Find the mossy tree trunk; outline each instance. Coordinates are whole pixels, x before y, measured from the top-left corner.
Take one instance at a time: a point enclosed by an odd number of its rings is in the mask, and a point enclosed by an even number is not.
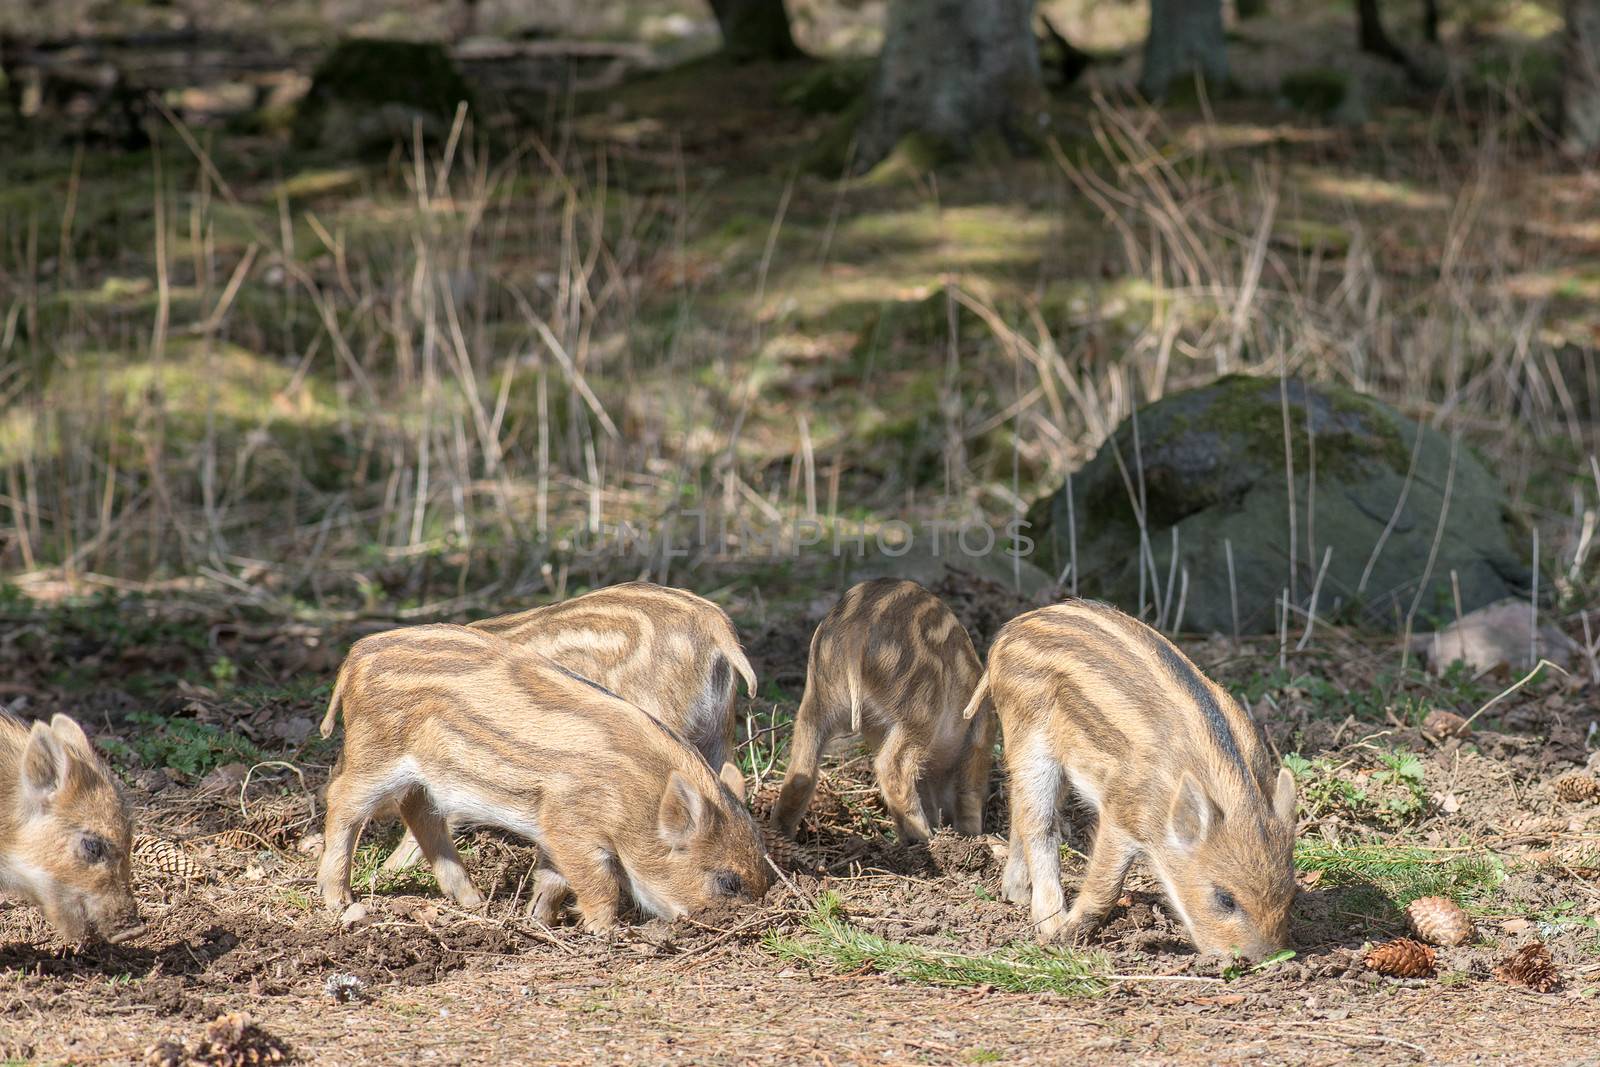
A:
[[[1567,147],[1573,152],[1585,154],[1600,150],[1600,0],[1566,0],[1566,47],[1563,92],[1563,131]]]
[[[1175,80],[1200,75],[1213,84],[1224,82],[1228,74],[1226,46],[1223,28],[1221,0],[1151,0],[1151,27],[1145,45],[1143,66],[1139,86],[1146,99],[1157,99],[1165,95]]]
[[[923,138],[940,153],[969,154],[976,140],[991,132],[1018,131],[1024,115],[1043,93],[1037,42],[1032,29],[1032,0],[891,0],[883,43],[864,118],[858,132],[857,163],[863,169],[877,164],[907,137]]]
[[[802,53],[793,40],[784,0],[709,0],[722,36],[724,52],[736,61],[780,60],[798,58]]]

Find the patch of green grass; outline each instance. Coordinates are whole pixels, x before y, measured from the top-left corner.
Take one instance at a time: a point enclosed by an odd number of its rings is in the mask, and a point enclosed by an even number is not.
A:
[[[1579,940],[1579,944],[1590,954],[1600,954],[1600,919],[1584,913],[1581,902],[1566,899],[1534,915],[1542,937],[1550,938],[1566,930],[1588,930],[1591,937]]]
[[[1392,829],[1413,823],[1426,812],[1427,800],[1424,768],[1419,758],[1411,752],[1390,751],[1377,754],[1378,768],[1352,772],[1350,763],[1337,763],[1324,755],[1309,760],[1297,753],[1286,754],[1284,763],[1296,777],[1304,809],[1315,819],[1334,814],[1354,820]]]
[[[1036,993],[1053,992],[1071,996],[1095,996],[1107,989],[1112,974],[1109,961],[1103,953],[1043,947],[1030,943],[1014,943],[988,954],[972,955],[941,951],[886,939],[861,930],[848,922],[838,896],[825,893],[803,924],[808,936],[798,937],[774,933],[764,937],[763,946],[782,960],[846,973],[868,970],[925,984],[949,987],[989,986],[1003,991]]]
[[[310,913],[316,910],[318,903],[311,895],[299,889],[292,887],[283,887],[280,891],[280,897],[289,907],[304,913]]]
[[[359,847],[355,855],[352,867],[351,884],[359,892],[371,891],[382,894],[425,894],[437,892],[437,883],[428,865],[420,861],[411,867],[397,871],[383,871],[382,865],[402,837],[397,826],[394,831]],[[471,855],[471,846],[464,846],[459,849],[463,855]]]
[[[1403,671],[1382,671],[1375,675],[1369,685],[1347,688],[1315,673],[1274,670],[1256,672],[1231,686],[1234,694],[1251,707],[1269,693],[1276,700],[1295,699],[1309,704],[1313,715],[1342,719],[1349,715],[1362,722],[1385,722],[1389,714],[1411,726],[1419,726],[1430,711],[1440,708],[1463,710],[1479,707],[1495,692],[1482,683],[1465,664],[1455,663],[1438,678],[1414,666]]]
[[[202,776],[219,765],[232,762],[257,763],[264,758],[260,749],[246,738],[212,724],[138,711],[127,714],[126,721],[130,726],[121,737],[100,739],[99,744],[114,758],[125,764],[139,763],[145,766],[170,768],[192,777]]]
[[[1295,853],[1297,869],[1322,872],[1322,886],[1351,890],[1346,900],[1356,911],[1374,918],[1392,919],[1408,902],[1423,896],[1445,896],[1468,910],[1483,910],[1506,877],[1503,861],[1488,852],[1442,853],[1426,849],[1382,844],[1339,845],[1311,838],[1297,843]]]
[[[1254,964],[1244,959],[1236,957],[1233,962],[1223,969],[1222,976],[1225,980],[1231,981],[1270,969],[1295,958],[1296,952],[1291,949],[1283,949]]]

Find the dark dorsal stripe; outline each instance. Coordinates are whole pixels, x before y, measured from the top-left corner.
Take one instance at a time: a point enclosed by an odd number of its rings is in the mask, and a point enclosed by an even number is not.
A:
[[[620,696],[610,689],[590,679],[579,673],[553,661],[548,661],[549,665],[562,674],[572,679],[582,683],[610,697],[621,700]]]
[[[1216,745],[1235,766],[1245,781],[1253,780],[1228,720],[1214,694],[1196,668],[1170,643],[1148,627],[1122,612],[1101,602],[1081,599],[1070,603],[1099,615],[1125,631],[1130,631],[1152,653],[1202,716],[1208,733]],[[1075,626],[1070,616],[1056,620],[1058,624],[1084,634],[1086,638],[1105,640],[1104,632],[1089,634],[1095,627],[1085,621]],[[1130,672],[1119,681],[1124,688],[1138,685]]]
[[[1236,767],[1244,781],[1252,781],[1230,725],[1217,699],[1196,668],[1183,657],[1170,643],[1157,637],[1149,638],[1154,651],[1172,676],[1202,713],[1208,730],[1213,740]]]

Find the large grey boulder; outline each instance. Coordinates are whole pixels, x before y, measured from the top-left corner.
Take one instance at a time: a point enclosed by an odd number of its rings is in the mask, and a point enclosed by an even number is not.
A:
[[[1282,406],[1279,379],[1232,376],[1151,404],[1127,420],[1073,479],[1071,514],[1076,526],[1078,590],[1153,619],[1164,600],[1169,626],[1175,623],[1184,570],[1189,578],[1181,623],[1185,630],[1232,632],[1235,594],[1240,632],[1273,632],[1276,603],[1292,579]],[[1416,596],[1444,504],[1451,449],[1449,438],[1377,401],[1339,387],[1291,380],[1287,386],[1294,474],[1295,543],[1291,632],[1301,631],[1323,554],[1332,550],[1317,602],[1317,616],[1391,629],[1400,628]],[[1464,612],[1528,591],[1528,560],[1499,483],[1472,449],[1460,444],[1439,549],[1413,625],[1422,632],[1455,621],[1451,574],[1455,572]],[[1033,561],[1056,575],[1072,557],[1066,488],[1036,503],[1029,516],[1038,545]],[[1147,518],[1148,552],[1142,552],[1135,502],[1142,497]],[[1167,596],[1174,529],[1178,535],[1178,576]],[[1315,459],[1315,494],[1309,491],[1312,452]],[[1419,433],[1422,440],[1408,484],[1408,474]],[[1230,584],[1227,549],[1231,543],[1234,579]]]

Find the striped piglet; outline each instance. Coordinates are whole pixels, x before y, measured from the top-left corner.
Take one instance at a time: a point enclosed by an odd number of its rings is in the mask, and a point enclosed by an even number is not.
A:
[[[337,911],[351,902],[350,863],[363,823],[373,815],[397,805],[445,893],[465,907],[481,902],[451,840],[447,822],[503,828],[536,841],[540,852],[539,918],[550,922],[569,886],[588,930],[612,929],[625,895],[651,915],[671,919],[723,900],[760,898],[769,886],[765,853],[750,815],[690,744],[659,720],[547,658],[486,632],[458,626],[428,625],[387,632],[357,641],[341,669],[321,731],[329,737],[342,711],[345,743],[328,787],[325,842],[318,883],[327,906]]]
[[[970,716],[991,700],[1003,730],[1011,815],[1010,851],[1003,881],[1004,894],[1014,903],[1028,902],[1039,939],[1081,939],[1099,925],[1120,895],[1127,870],[1135,857],[1144,856],[1199,950],[1260,958],[1288,945],[1288,914],[1295,892],[1293,852],[1296,797],[1292,773],[1275,767],[1244,710],[1158,632],[1108,605],[1077,599],[1024,614],[1003,627],[990,650],[987,669],[966,710]],[[1064,909],[1057,814],[1068,788],[1099,814],[1083,885],[1069,910]]]
[[[874,767],[883,798],[903,841],[925,841],[940,823],[952,823],[961,834],[981,834],[995,729],[991,711],[963,721],[961,711],[982,670],[969,636],[947,605],[915,582],[884,578],[853,585],[823,620],[813,635],[805,691],[795,720],[790,763],[773,815],[781,831],[792,837],[813,795],[822,751],[833,736],[860,733],[874,754]]]

